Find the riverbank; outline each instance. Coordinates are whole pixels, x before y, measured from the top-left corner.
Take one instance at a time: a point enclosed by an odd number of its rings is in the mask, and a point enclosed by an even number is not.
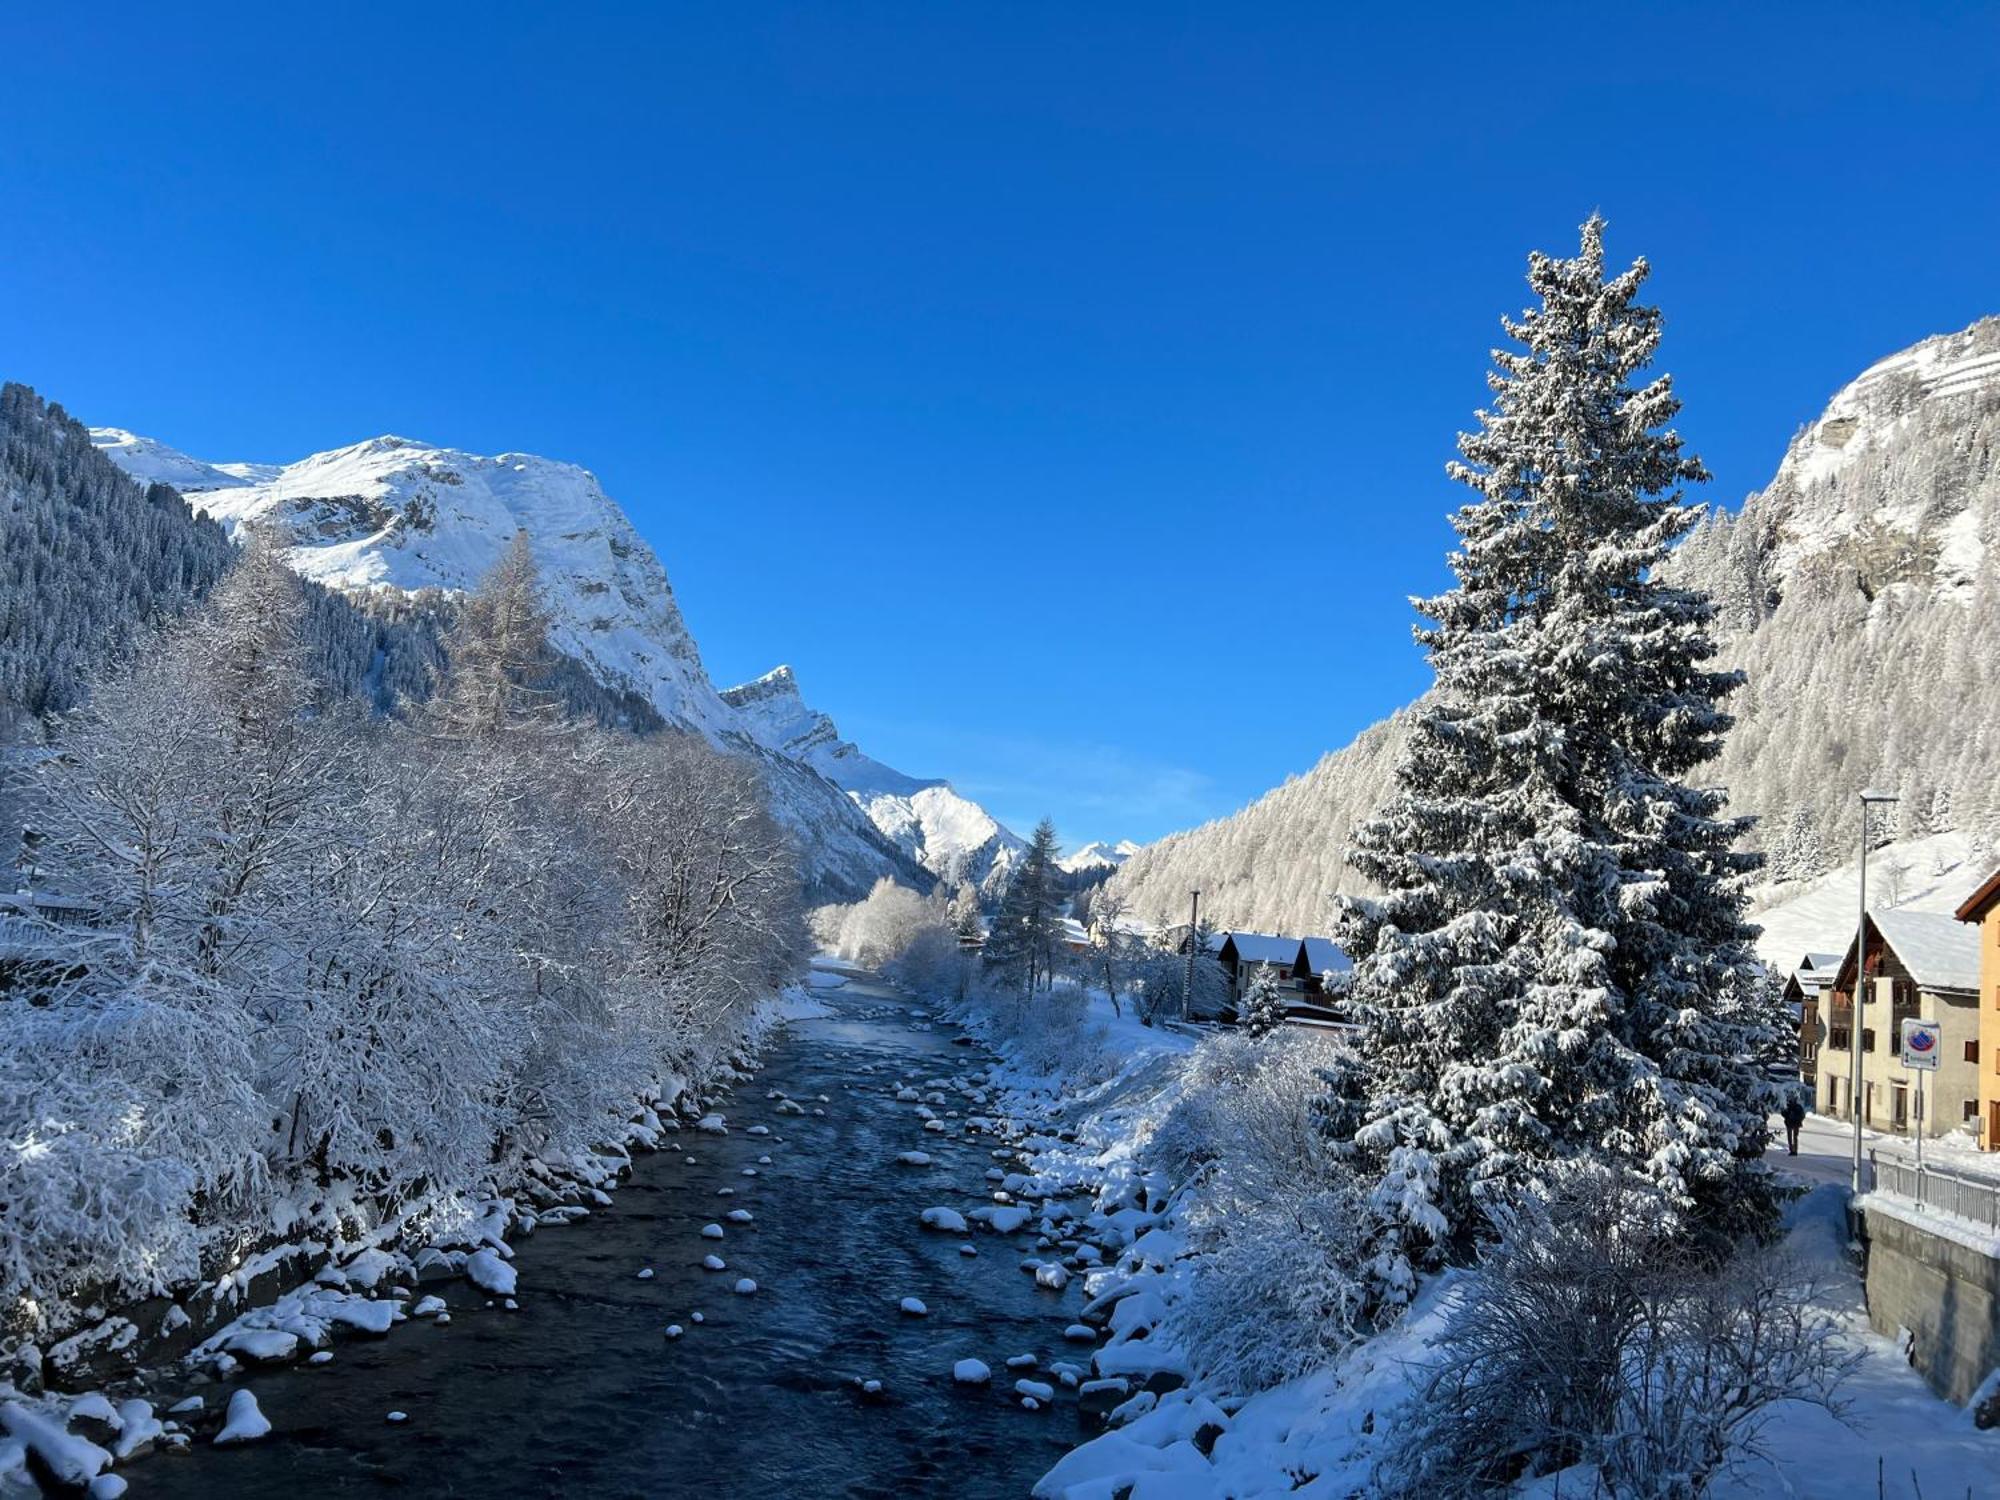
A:
[[[323,1365],[292,1365],[198,1387],[211,1414],[247,1387],[273,1431],[236,1450],[197,1441],[188,1457],[147,1459],[128,1470],[135,1495],[282,1497],[359,1492],[400,1484],[422,1493],[653,1495],[697,1489],[705,1496],[949,1494],[1011,1500],[1089,1430],[1057,1367],[1086,1364],[1065,1335],[1081,1303],[1081,1286],[1052,1290],[1020,1267],[1037,1259],[1032,1224],[1008,1235],[970,1221],[967,1233],[923,1227],[924,1209],[996,1207],[988,1178],[1017,1152],[1010,1124],[982,1113],[993,1056],[885,985],[856,975],[815,994],[826,1014],[793,1020],[767,1040],[758,1074],[715,1103],[710,1130],[683,1129],[636,1162],[612,1201],[572,1231],[539,1231],[513,1247],[514,1307],[462,1280],[416,1288],[398,1301],[413,1314],[424,1296],[440,1297],[447,1318],[410,1316],[384,1338],[343,1337]],[[1014,1385],[1024,1379],[1063,1394],[1030,1410]],[[962,1384],[953,1371],[970,1360],[988,1367],[986,1383]]]
[[[1085,1276],[1086,1308],[1106,1328],[1092,1371],[1143,1385],[1109,1413],[1107,1431],[1089,1434],[1034,1482],[1036,1500],[1150,1500],[1269,1500],[1298,1496],[1337,1500],[1370,1491],[1398,1407],[1411,1398],[1455,1300],[1474,1291],[1473,1279],[1457,1272],[1431,1277],[1393,1328],[1318,1349],[1318,1358],[1284,1372],[1317,1311],[1337,1331],[1337,1271],[1322,1267],[1308,1209],[1288,1187],[1289,1171],[1246,1185],[1253,1155],[1295,1151],[1291,1128],[1311,1119],[1296,1086],[1312,1089],[1314,1033],[1287,1027],[1259,1047],[1237,1032],[1192,1036],[1140,1026],[1096,995],[1068,1008],[1062,1036],[1018,1038],[997,1018],[972,1021],[1009,1059],[995,1074],[1009,1109],[1041,1125],[1023,1178],[1028,1191],[1088,1195],[1079,1211],[1118,1226],[1129,1236],[1119,1254]],[[1790,1206],[1785,1247],[1853,1361],[1839,1416],[1802,1401],[1781,1403],[1763,1432],[1760,1446],[1710,1491],[1715,1500],[1844,1495],[1881,1472],[1883,1494],[1903,1500],[1982,1493],[2000,1463],[2000,1431],[1976,1431],[1969,1412],[1936,1399],[1893,1342],[1871,1331],[1847,1238],[1842,1187],[1820,1184]],[[1591,1493],[1592,1475],[1573,1470],[1521,1488],[1522,1498]],[[1261,1360],[1264,1380],[1218,1377],[1216,1366],[1256,1372]],[[1245,1218],[1271,1226],[1267,1240]]]

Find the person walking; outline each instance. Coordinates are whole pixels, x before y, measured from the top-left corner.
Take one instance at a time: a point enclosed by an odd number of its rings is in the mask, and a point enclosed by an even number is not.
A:
[[[1782,1117],[1785,1127],[1788,1154],[1795,1157],[1798,1153],[1799,1134],[1807,1112],[1798,1091],[1793,1091],[1788,1097],[1782,1112]]]

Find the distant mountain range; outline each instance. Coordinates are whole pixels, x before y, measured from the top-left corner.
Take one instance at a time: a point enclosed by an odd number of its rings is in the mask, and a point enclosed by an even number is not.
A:
[[[1066,873],[1075,874],[1098,870],[1114,870],[1122,866],[1142,847],[1130,841],[1121,841],[1114,843],[1095,841],[1085,844],[1058,862]]]
[[[777,815],[799,836],[817,895],[852,900],[885,874],[925,887],[935,879],[970,879],[990,889],[1024,845],[1014,834],[943,781],[910,777],[871,759],[840,738],[829,718],[806,707],[789,667],[725,693],[714,688],[659,558],[587,470],[531,454],[478,455],[388,435],[280,465],[207,462],[121,428],[91,428],[97,449],[135,479],[170,485],[233,534],[253,520],[281,527],[290,544],[287,559],[301,575],[352,597],[417,599],[469,589],[491,568],[518,529],[528,533],[553,615],[552,644],[606,687],[648,703],[664,724],[694,732],[763,766]]]
[[[1817,419],[1799,430],[1771,483],[1734,513],[1720,511],[1680,547],[1668,567],[1715,596],[1723,664],[1743,668],[1749,683],[1726,704],[1738,721],[1719,760],[1696,779],[1729,787],[1732,810],[1760,816],[1756,845],[1787,857],[1787,878],[1809,879],[1846,859],[1860,834],[1854,792],[1872,781],[1901,793],[1886,833],[1905,842],[1957,829],[1985,850],[2000,842],[2000,522],[2000,318],[1987,318],[1958,333],[1933,337],[1873,365],[1836,393]],[[1130,858],[1110,884],[1138,915],[1177,913],[1195,887],[1219,921],[1289,932],[1323,930],[1332,893],[1361,888],[1343,860],[1351,829],[1387,800],[1408,717],[1398,712],[1235,814],[1161,840]],[[1700,411],[1689,410],[1682,428],[1699,451]]]

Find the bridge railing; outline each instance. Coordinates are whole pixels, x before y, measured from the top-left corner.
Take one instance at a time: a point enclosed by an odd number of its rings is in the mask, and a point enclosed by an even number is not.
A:
[[[1869,1189],[1909,1200],[1924,1209],[1962,1219],[2000,1233],[2000,1178],[1985,1177],[1926,1164],[1919,1168],[1913,1160],[1876,1148],[1869,1152]]]

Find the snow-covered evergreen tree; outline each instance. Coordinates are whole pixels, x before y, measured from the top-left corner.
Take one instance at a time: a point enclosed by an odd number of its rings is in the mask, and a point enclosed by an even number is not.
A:
[[[1770,874],[1779,881],[1794,881],[1810,879],[1826,872],[1833,864],[1821,834],[1818,815],[1810,805],[1801,804],[1794,807],[1768,860]]]
[[[1053,823],[1045,817],[1037,826],[1026,851],[1019,857],[986,941],[983,956],[986,969],[1027,993],[1052,981],[1060,943],[1063,900],[1057,839]]]
[[[1276,983],[1267,964],[1259,966],[1243,996],[1239,1007],[1241,1023],[1251,1035],[1260,1037],[1269,1035],[1284,1025],[1285,1013]]]
[[[1735,850],[1744,823],[1721,815],[1723,796],[1679,779],[1714,755],[1730,720],[1718,705],[1739,678],[1710,670],[1712,606],[1705,595],[1660,581],[1654,570],[1701,513],[1680,503],[1679,485],[1706,477],[1669,425],[1678,407],[1668,376],[1641,381],[1659,342],[1660,314],[1636,300],[1647,265],[1605,278],[1601,219],[1590,220],[1576,258],[1531,257],[1528,280],[1540,303],[1504,326],[1524,348],[1496,351],[1492,401],[1450,472],[1477,497],[1456,513],[1455,589],[1417,604],[1437,685],[1416,716],[1388,807],[1359,831],[1349,858],[1387,897],[1340,902],[1337,937],[1356,962],[1350,994],[1362,1017],[1363,1092],[1347,1101],[1355,1151],[1379,1173],[1374,1271],[1389,1296],[1408,1289],[1412,1267],[1482,1230],[1481,1203],[1539,1181],[1550,1163],[1579,1156],[1626,1164],[1656,1183],[1686,1226],[1728,1231],[1769,1226],[1777,1192],[1760,1156],[1766,1139],[1764,1091],[1753,1060],[1764,1053],[1770,1024],[1754,996],[1741,884],[1758,859]]]

